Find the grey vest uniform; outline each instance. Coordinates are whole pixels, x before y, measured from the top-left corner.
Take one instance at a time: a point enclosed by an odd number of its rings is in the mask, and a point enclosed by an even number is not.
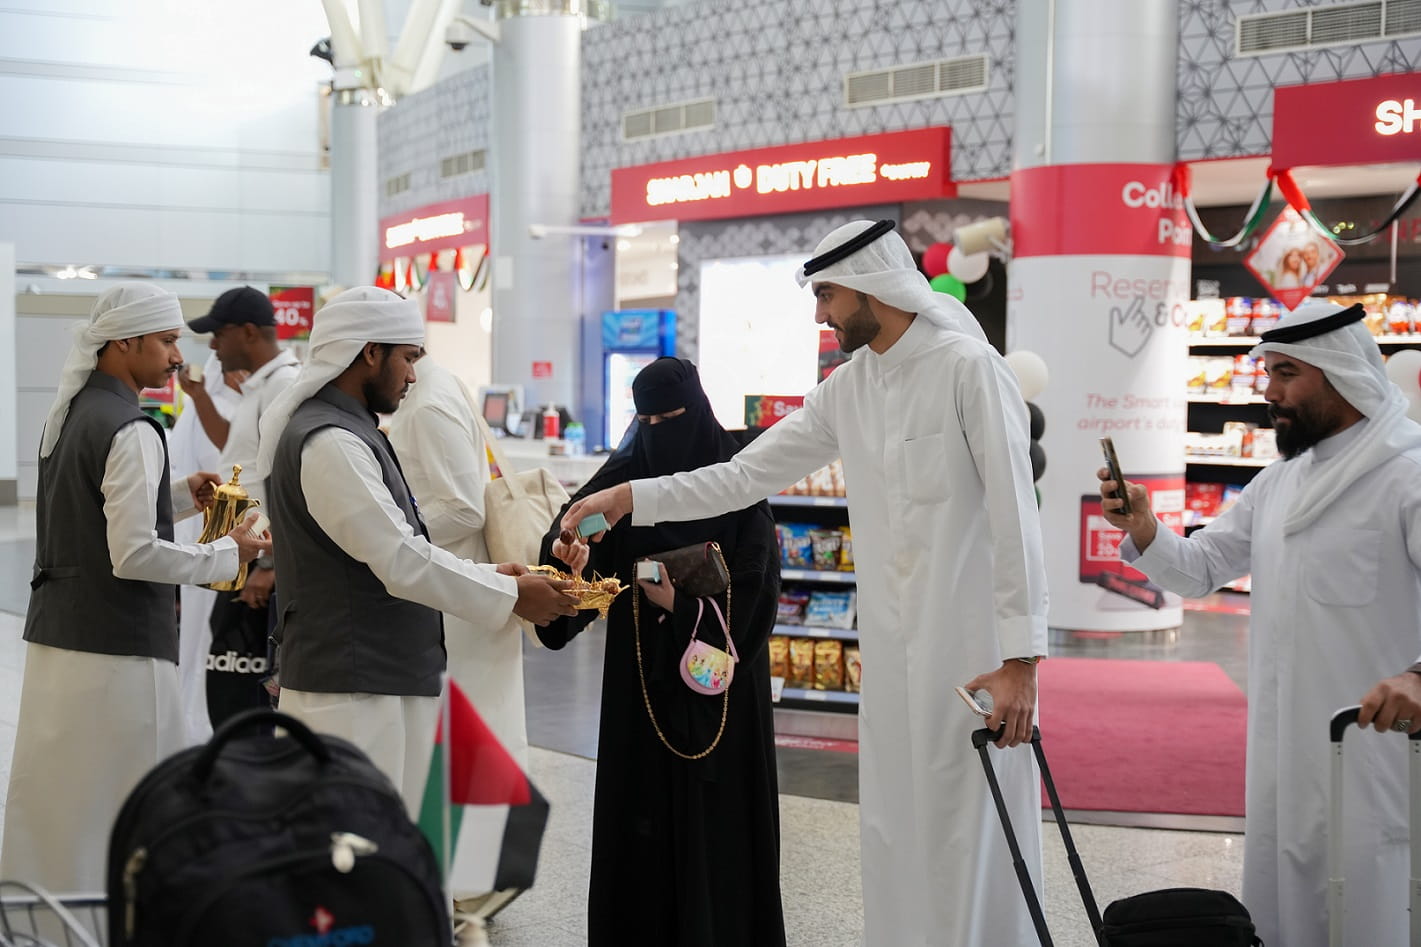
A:
[[[301,485],[302,449],[311,435],[327,427],[338,427],[357,436],[374,454],[392,498],[417,534],[427,535],[394,454],[370,411],[329,384],[297,408],[277,444],[267,490],[277,537],[274,546],[279,597],[280,682],[284,687],[311,692],[438,696],[446,664],[441,613],[434,609],[390,595],[368,566],[350,556],[325,533],[310,514]],[[329,490],[343,491],[348,485],[331,481]]]
[[[36,521],[36,554],[31,597],[23,636],[26,641],[74,651],[156,658],[176,663],[178,659],[175,587],[170,584],[120,579],[113,574],[101,488],[111,442],[121,428],[131,423],[152,424],[162,437],[162,427],[140,410],[136,393],[114,377],[96,370],[72,400],[59,438],[50,456],[39,460],[39,491]],[[154,527],[160,539],[173,540],[172,510],[166,441],[164,437],[163,480],[158,486]]]

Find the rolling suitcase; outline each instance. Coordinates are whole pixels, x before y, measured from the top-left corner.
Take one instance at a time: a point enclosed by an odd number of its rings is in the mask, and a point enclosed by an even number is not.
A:
[[[1041,746],[1040,729],[1033,727],[1031,743],[1086,913],[1100,947],[1195,947],[1205,944],[1215,947],[1262,947],[1246,908],[1228,892],[1194,888],[1176,888],[1150,892],[1112,902],[1101,915],[1077,851]],[[979,729],[972,734],[974,748],[978,751],[1009,848],[1017,876],[1042,947],[1053,945],[1036,891],[1023,858],[987,748],[1002,732]]]
[[[1330,721],[1331,761],[1330,793],[1327,828],[1328,838],[1327,861],[1329,878],[1327,896],[1329,919],[1329,943],[1335,947],[1343,946],[1344,881],[1343,876],[1341,826],[1343,776],[1342,759],[1342,745],[1346,730],[1357,723],[1360,706],[1339,709]],[[1411,835],[1411,864],[1409,890],[1410,936],[1411,947],[1421,947],[1421,853],[1421,782],[1421,732],[1409,735],[1409,820]]]

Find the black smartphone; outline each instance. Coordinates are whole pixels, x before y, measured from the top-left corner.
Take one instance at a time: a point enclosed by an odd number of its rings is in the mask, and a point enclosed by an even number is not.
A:
[[[1123,505],[1117,512],[1122,515],[1130,515],[1132,511],[1124,478],[1113,443],[1113,439],[1107,436],[1099,438],[1105,461],[1110,474],[1110,478],[1118,484],[1117,488],[1109,497],[1123,501]]]

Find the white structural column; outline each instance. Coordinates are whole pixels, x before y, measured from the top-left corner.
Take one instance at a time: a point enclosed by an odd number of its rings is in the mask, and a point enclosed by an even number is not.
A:
[[[1160,591],[1117,560],[1118,534],[1100,516],[1096,469],[1101,466],[1100,436],[1112,436],[1126,476],[1150,486],[1156,510],[1177,527],[1183,509],[1186,341],[1183,304],[1188,298],[1191,231],[1173,184],[1178,10],[1174,0],[1018,0],[1016,83],[1017,114],[1011,204],[1013,256],[1010,272],[1008,348],[1032,350],[1047,360],[1051,382],[1037,401],[1047,421],[1042,444],[1049,462],[1040,486],[1053,628],[1130,631],[1177,627],[1182,615],[1178,597]]]
[[[0,243],[0,476],[0,506],[16,504],[18,491],[18,446],[17,333],[15,294],[15,245],[11,243]]]
[[[331,114],[331,278],[333,283],[346,287],[373,284],[378,273],[378,174],[377,107],[374,91],[364,87],[359,77],[348,70],[337,69]]]
[[[493,46],[493,110],[491,215],[493,339],[492,366],[494,382],[523,383],[529,407],[550,403],[574,405],[578,389],[581,312],[578,263],[581,242],[568,231],[578,225],[580,204],[580,53],[586,3],[579,0],[498,3],[500,40]]]

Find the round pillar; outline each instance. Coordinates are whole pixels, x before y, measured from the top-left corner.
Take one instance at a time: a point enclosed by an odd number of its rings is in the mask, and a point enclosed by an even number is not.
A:
[[[338,69],[331,116],[330,180],[331,184],[331,251],[330,270],[332,283],[346,287],[373,284],[378,269],[378,168],[377,109],[374,93],[366,88],[341,88],[342,71]]]
[[[1099,437],[1112,437],[1126,476],[1150,487],[1155,511],[1176,527],[1183,513],[1186,341],[1183,304],[1188,298],[1192,230],[1173,184],[1178,10],[1176,0],[1019,0],[1017,28],[1016,125],[1011,195],[1013,254],[1009,275],[1008,350],[1031,350],[1047,360],[1051,382],[1037,400],[1047,420],[1042,445],[1049,463],[1039,485],[1053,628],[1132,631],[1178,627],[1182,617],[1181,601],[1120,562],[1116,551],[1121,537],[1101,516],[1096,470],[1103,465]]]
[[[491,223],[493,337],[492,364],[494,382],[523,383],[529,407],[552,403],[574,406],[578,392],[581,322],[578,222],[580,214],[580,37],[589,12],[587,0],[502,0],[497,5],[500,38],[493,50],[493,107]]]

